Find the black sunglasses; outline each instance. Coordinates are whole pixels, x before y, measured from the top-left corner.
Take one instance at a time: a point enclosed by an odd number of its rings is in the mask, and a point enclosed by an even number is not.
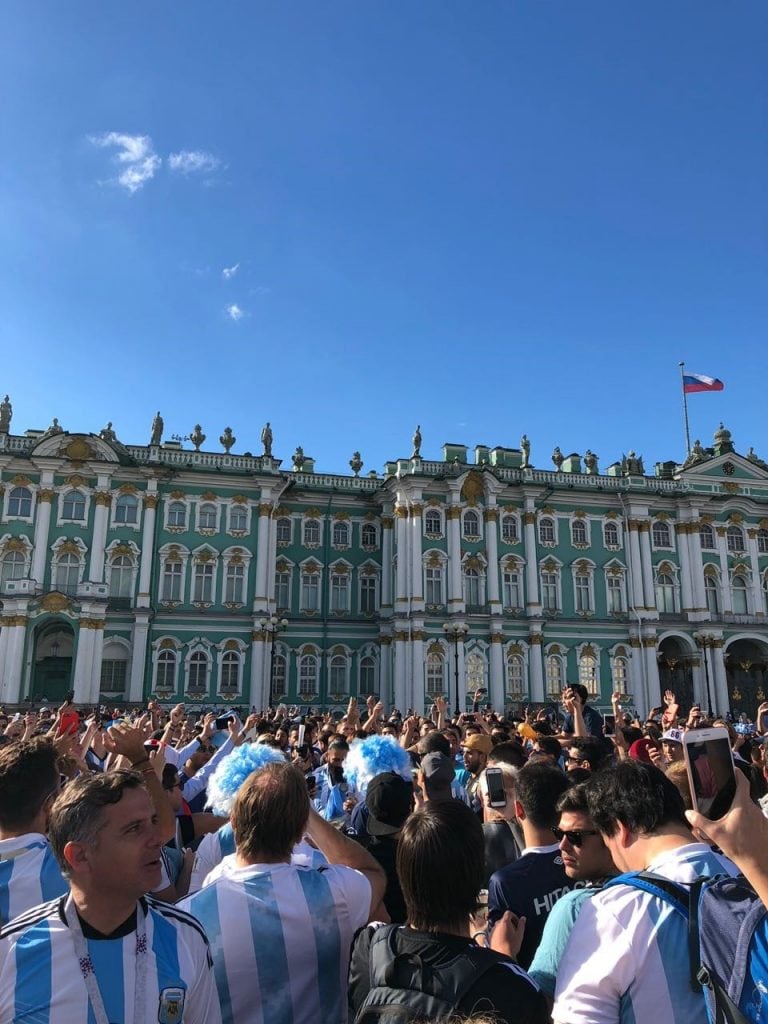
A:
[[[599,835],[598,830],[563,830],[558,827],[552,827],[551,830],[558,842],[561,842],[563,838],[567,838],[568,842],[576,848],[582,848],[584,837]]]

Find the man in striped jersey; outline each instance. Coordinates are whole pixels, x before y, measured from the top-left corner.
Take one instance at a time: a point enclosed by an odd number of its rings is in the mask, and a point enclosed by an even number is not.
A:
[[[224,1024],[344,1024],[347,1018],[346,991],[350,949],[354,933],[371,918],[382,900],[387,880],[383,871],[367,851],[332,827],[310,808],[306,784],[300,771],[288,763],[271,762],[249,776],[239,790],[231,816],[236,844],[235,863],[199,892],[180,904],[202,922],[210,940]],[[326,856],[330,865],[318,869],[291,864],[291,852],[305,832]]]
[[[52,849],[71,886],[71,894],[30,910],[0,931],[0,1020],[5,1024],[136,1024],[158,1020],[162,1024],[219,1024],[220,1013],[206,937],[199,923],[186,913],[142,895],[160,884],[160,834],[155,811],[139,775],[133,772],[118,771],[79,777],[58,797],[51,810],[49,829]]]
[[[68,889],[46,837],[48,816],[59,787],[57,753],[52,743],[44,738],[12,744],[0,750],[0,927],[36,905],[66,893]]]

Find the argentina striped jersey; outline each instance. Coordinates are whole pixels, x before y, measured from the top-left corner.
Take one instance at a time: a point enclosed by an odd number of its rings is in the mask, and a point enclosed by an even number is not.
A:
[[[37,833],[29,833],[21,836],[0,840],[0,927],[32,908],[67,893],[69,888],[61,873],[46,837]]]

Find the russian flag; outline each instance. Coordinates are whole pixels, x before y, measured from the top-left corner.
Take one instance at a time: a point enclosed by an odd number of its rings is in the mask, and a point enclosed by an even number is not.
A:
[[[718,379],[703,375],[691,374],[684,374],[683,379],[683,389],[685,394],[703,392],[723,391],[724,385],[722,381]]]

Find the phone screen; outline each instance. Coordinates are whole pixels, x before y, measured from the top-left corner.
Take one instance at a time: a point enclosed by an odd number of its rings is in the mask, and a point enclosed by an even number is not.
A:
[[[604,717],[604,729],[605,735],[615,735],[615,716],[607,714]]]
[[[735,794],[735,779],[733,759],[728,734],[722,729],[723,735],[712,738],[702,738],[698,741],[685,743],[684,747],[694,808],[711,820],[718,820],[729,810]],[[721,732],[713,729],[705,732]]]
[[[489,797],[489,802],[491,807],[500,807],[506,805],[506,794],[504,786],[502,769],[497,768],[488,768],[485,773]]]

